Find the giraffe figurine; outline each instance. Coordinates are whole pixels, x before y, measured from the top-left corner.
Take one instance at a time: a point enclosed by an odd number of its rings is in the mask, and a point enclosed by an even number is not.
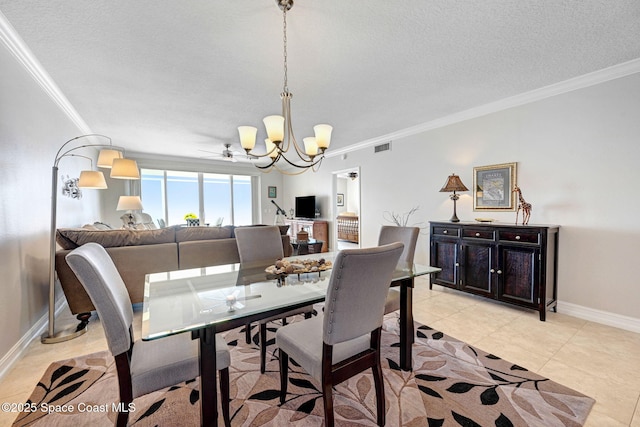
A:
[[[519,187],[515,186],[512,192],[517,192],[519,201],[516,214],[516,226],[518,222],[518,216],[521,209],[523,213],[522,225],[527,225],[531,214],[532,205],[524,200],[522,193]]]

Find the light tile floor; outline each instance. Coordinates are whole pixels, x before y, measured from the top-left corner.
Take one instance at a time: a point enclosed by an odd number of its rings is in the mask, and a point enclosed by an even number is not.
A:
[[[427,279],[419,278],[414,291],[414,314],[415,320],[524,367],[597,399],[586,423],[588,427],[640,426],[640,334],[630,332],[590,322],[558,313],[548,312],[546,322],[540,322],[536,311],[516,308],[437,286],[429,291]],[[88,332],[79,338],[63,343],[45,345],[36,340],[31,343],[26,353],[0,382],[0,402],[16,403],[25,401],[50,362],[107,349],[99,319],[92,317]],[[10,425],[16,414],[0,412],[0,426]],[[67,313],[58,318],[58,325],[73,324],[73,317]],[[140,331],[140,312],[136,311],[134,330]]]

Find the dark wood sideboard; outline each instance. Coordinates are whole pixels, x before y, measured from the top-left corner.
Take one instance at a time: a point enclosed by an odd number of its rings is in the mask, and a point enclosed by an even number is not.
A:
[[[546,310],[551,309],[556,310],[557,298],[557,264],[559,227],[552,225],[511,225],[503,223],[496,223],[431,221],[430,226],[430,265],[443,269],[440,273],[431,275],[430,288],[436,284],[511,304],[534,309],[539,311],[541,321],[545,320]]]

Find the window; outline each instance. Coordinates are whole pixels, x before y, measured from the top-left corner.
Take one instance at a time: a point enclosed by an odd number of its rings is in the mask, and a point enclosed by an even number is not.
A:
[[[253,189],[251,176],[218,174],[180,171],[170,171],[147,169],[142,168],[141,173],[141,195],[145,209],[154,219],[164,219],[167,225],[185,224],[184,216],[188,213],[193,213],[197,215],[201,224],[247,225],[252,224],[253,212]]]
[[[153,219],[165,219],[165,208],[166,208],[164,195],[165,193],[165,172],[157,170],[143,170],[141,172],[141,197],[144,201],[144,211],[150,215]]]
[[[247,176],[235,176],[233,179],[233,210],[236,221],[235,223],[239,225],[243,224],[248,225],[252,224],[252,210],[246,208],[252,206],[252,196],[251,177]]]
[[[232,212],[232,176],[217,174],[208,174],[203,174],[204,189],[203,193],[204,209],[207,214],[208,222],[215,224],[221,221],[224,224],[232,224],[231,218],[233,217]],[[247,223],[235,221],[236,224],[245,224]]]
[[[167,216],[166,221],[168,225],[185,223],[184,216],[188,213],[195,213],[202,221],[206,222],[206,218],[200,214],[199,189],[198,180],[198,173],[192,172],[166,171],[166,208]],[[144,192],[141,197],[145,197]]]

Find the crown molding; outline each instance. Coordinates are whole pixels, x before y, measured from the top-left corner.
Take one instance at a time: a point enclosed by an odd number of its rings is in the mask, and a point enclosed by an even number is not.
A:
[[[333,157],[379,144],[404,138],[414,135],[472,119],[545,99],[580,89],[585,88],[640,72],[640,58],[622,63],[600,70],[527,92],[453,114],[418,125],[359,142],[340,149],[332,150],[326,154],[326,157]]]
[[[40,86],[44,91],[78,128],[82,134],[88,134],[93,133],[92,131],[39,62],[2,12],[0,10],[0,39],[10,52]]]

